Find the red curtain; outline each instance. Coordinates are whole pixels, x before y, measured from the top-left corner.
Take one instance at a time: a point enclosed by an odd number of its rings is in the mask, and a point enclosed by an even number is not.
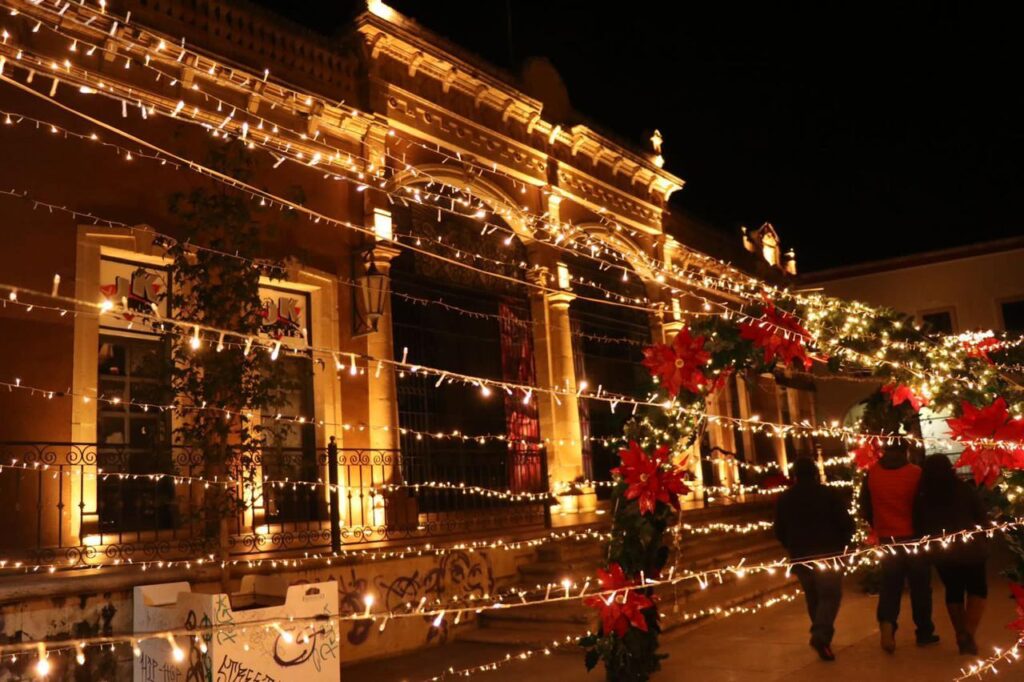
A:
[[[509,440],[508,449],[509,485],[514,492],[536,492],[546,489],[547,482],[541,479],[541,457],[546,456],[540,446],[540,430],[536,398],[524,404],[524,395],[520,393],[506,394],[505,398],[506,434]],[[499,308],[503,380],[525,385],[535,385],[536,379],[532,326],[527,309],[509,302],[501,302]]]

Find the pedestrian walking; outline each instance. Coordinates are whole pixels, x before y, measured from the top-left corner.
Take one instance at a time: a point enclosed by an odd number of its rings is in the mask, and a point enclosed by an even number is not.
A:
[[[870,468],[861,491],[860,508],[862,517],[869,522],[882,545],[897,543],[917,539],[912,518],[921,475],[921,468],[909,462],[905,445],[891,445],[886,447],[880,460]],[[913,620],[916,627],[916,642],[919,647],[939,642],[932,618],[932,601],[930,567],[927,557],[923,554],[898,550],[894,552],[885,552],[881,561],[882,578],[876,617],[879,623],[881,648],[890,653],[895,651],[895,639],[904,585],[909,584]]]
[[[795,461],[793,468],[794,485],[782,493],[777,502],[774,529],[776,536],[794,561],[825,556],[842,552],[851,540],[856,527],[844,501],[837,491],[823,485],[818,467],[813,460],[802,458]],[[792,569],[802,586],[811,623],[811,644],[822,660],[833,661],[835,657],[831,645],[834,634],[834,623],[841,604],[843,575],[841,571],[822,570],[800,565]]]
[[[988,557],[988,541],[982,536],[975,536],[966,542],[954,542],[931,557],[945,588],[945,601],[961,654],[978,655],[976,633],[985,609],[988,591],[987,584],[986,561]],[[936,454],[929,457],[925,462],[914,510],[915,529],[919,535],[935,535],[955,533],[984,525],[989,519],[976,488],[958,477],[948,456]]]

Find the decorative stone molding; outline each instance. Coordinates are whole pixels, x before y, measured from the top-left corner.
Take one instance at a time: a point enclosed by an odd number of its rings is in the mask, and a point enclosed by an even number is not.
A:
[[[577,158],[589,160],[594,171],[605,176],[602,180],[614,184],[619,171],[625,170],[634,181],[622,190],[639,195],[640,200],[664,203],[670,194],[683,186],[682,180],[660,169],[648,158],[618,145],[582,125],[574,126],[568,135],[556,123],[545,121],[542,116],[542,103],[526,95],[500,78],[492,76],[480,65],[468,62],[437,44],[442,41],[385,5],[378,3],[357,20],[357,29],[371,49],[371,57],[383,65],[387,59],[394,62],[395,70],[410,74],[421,74],[440,83],[444,101],[432,98],[427,83],[408,83],[409,90],[445,109],[459,110],[452,98],[467,97],[475,109],[490,108],[500,115],[500,125],[505,129],[494,131],[507,136],[518,137],[512,128],[517,124],[525,126],[525,142],[536,149],[548,151],[562,160],[575,163]],[[388,39],[382,43],[380,35],[386,35]],[[385,80],[390,69],[385,64]],[[602,161],[609,156],[606,169]],[[639,193],[634,185],[642,188]]]

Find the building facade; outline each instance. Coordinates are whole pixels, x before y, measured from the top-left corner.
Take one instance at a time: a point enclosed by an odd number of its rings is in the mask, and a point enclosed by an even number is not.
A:
[[[821,290],[828,295],[894,309],[913,317],[917,324],[935,333],[956,334],[991,331],[1018,334],[1024,331],[1024,273],[1020,266],[1024,253],[1024,241],[1018,237],[814,272],[800,277],[800,286]],[[838,381],[819,382],[817,393],[817,410],[823,420],[851,424],[858,415],[858,404],[879,387],[874,383]],[[924,408],[921,423],[923,436],[946,437],[945,415],[933,413]]]
[[[684,183],[664,169],[658,134],[649,149],[628,149],[585,124],[547,118],[544,102],[526,94],[515,78],[487,66],[377,1],[341,37],[327,40],[253,7],[221,0],[129,0],[114,7],[5,0],[4,41],[0,46],[0,130],[6,162],[0,170],[0,210],[11,236],[0,257],[5,304],[0,311],[0,410],[1,548],[9,560],[58,568],[195,558],[208,549],[208,529],[199,518],[209,481],[204,453],[174,440],[182,418],[166,370],[174,335],[236,353],[266,353],[290,382],[276,411],[242,415],[221,404],[191,405],[263,426],[270,435],[256,457],[242,508],[228,518],[222,558],[293,557],[346,548],[393,546],[449,535],[522,529],[522,537],[552,524],[544,492],[560,494],[555,513],[585,513],[600,507],[601,489],[590,482],[608,480],[630,400],[643,402],[649,380],[639,362],[644,344],[669,338],[710,301],[733,300],[705,277],[750,272],[784,280],[796,266],[764,246],[763,258],[722,246],[695,222],[669,213],[668,200]],[[259,234],[252,267],[277,264],[260,278],[261,328],[244,338],[202,323],[175,327],[173,245],[183,243],[187,219],[177,207],[199,190],[245,197]],[[709,407],[718,414],[786,422],[815,418],[809,388],[794,377],[768,375],[733,382]],[[736,461],[782,464],[806,447],[718,426],[711,428],[700,448],[710,467],[692,459],[694,477],[708,486],[740,482]],[[139,576],[109,576],[22,589],[23,599],[80,592],[109,593],[93,603],[87,622],[109,629],[113,617],[93,618]],[[350,609],[359,609],[358,594],[384,577],[446,570],[424,558],[337,574]],[[480,591],[514,572],[514,556],[486,559]],[[406,643],[368,645],[345,656],[360,657],[420,644],[425,624],[411,624]],[[53,617],[47,610],[19,631],[51,637]],[[502,496],[472,496],[444,485],[503,490]],[[771,227],[755,234],[765,243],[779,239]],[[370,635],[352,631],[349,643],[363,644]],[[191,573],[181,565],[156,580]]]

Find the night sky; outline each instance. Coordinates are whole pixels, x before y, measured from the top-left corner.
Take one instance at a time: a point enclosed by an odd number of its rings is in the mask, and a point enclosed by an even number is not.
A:
[[[576,111],[597,125],[648,149],[649,131],[658,127],[665,137],[666,168],[688,181],[671,203],[734,235],[741,226],[774,222],[786,248],[795,246],[802,271],[1024,234],[1024,94],[1021,49],[1013,32],[1018,22],[983,6],[939,7],[937,3],[850,4],[844,14],[812,4],[685,3],[503,0],[392,0],[391,6],[499,67],[516,73],[525,56],[547,56],[561,73]],[[265,0],[261,3],[326,34],[342,28],[352,13],[351,3]]]

